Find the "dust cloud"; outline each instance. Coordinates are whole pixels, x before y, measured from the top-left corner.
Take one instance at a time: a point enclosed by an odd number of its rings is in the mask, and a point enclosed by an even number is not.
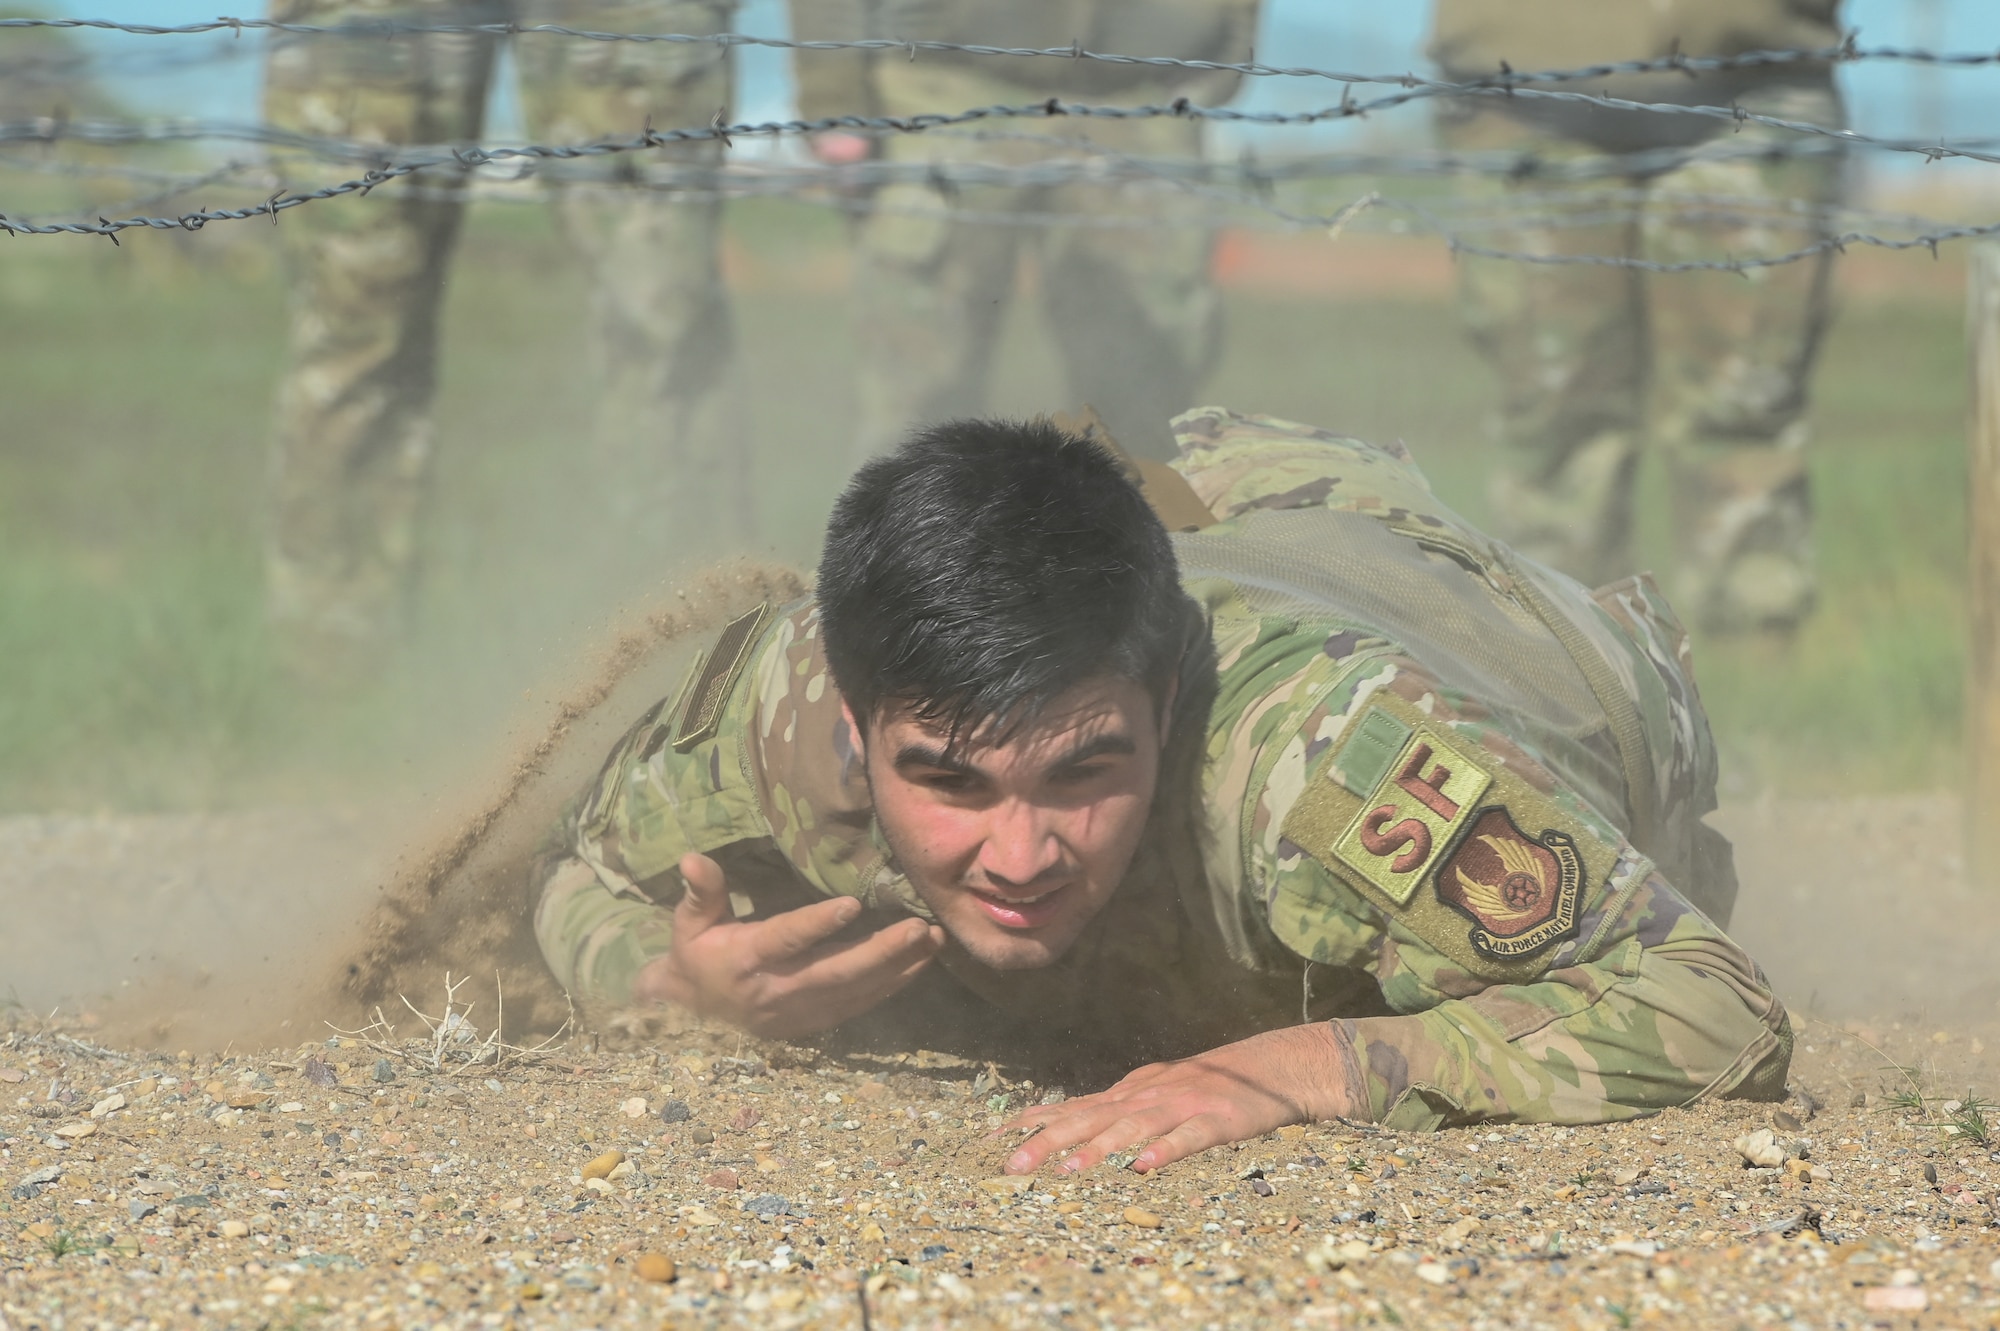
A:
[[[514,723],[512,753],[484,762],[458,795],[430,809],[10,820],[0,894],[12,921],[0,946],[0,966],[22,1001],[38,1004],[81,996],[108,1039],[137,1047],[209,1049],[277,1044],[362,1024],[379,1004],[393,1020],[406,1014],[403,999],[438,1010],[446,976],[469,977],[483,1026],[503,1007],[508,1033],[555,1030],[568,1018],[567,1004],[542,963],[531,932],[528,865],[536,847],[617,737],[650,702],[675,688],[707,630],[761,601],[783,602],[802,594],[804,582],[789,568],[746,560],[716,567],[629,618],[578,666],[534,695],[549,699]]]

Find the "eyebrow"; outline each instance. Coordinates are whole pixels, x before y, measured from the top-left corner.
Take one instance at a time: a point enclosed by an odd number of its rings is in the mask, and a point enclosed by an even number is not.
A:
[[[899,771],[923,767],[964,775],[977,775],[977,769],[959,754],[940,744],[919,743],[905,744],[897,753],[893,765]],[[1136,745],[1132,738],[1122,733],[1111,733],[1097,736],[1082,743],[1048,766],[1050,771],[1076,767],[1102,755],[1129,756],[1136,753]]]

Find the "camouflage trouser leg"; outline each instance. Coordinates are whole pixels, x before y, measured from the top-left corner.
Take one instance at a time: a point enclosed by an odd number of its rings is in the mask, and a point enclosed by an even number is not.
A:
[[[434,171],[420,177],[429,199],[401,187],[290,212],[280,228],[291,284],[290,362],[279,389],[271,469],[273,493],[267,567],[271,614],[300,670],[336,679],[378,656],[400,631],[415,548],[417,519],[430,469],[437,321],[447,266],[463,207],[434,195],[460,183],[450,172]],[[466,141],[478,136],[496,47],[487,37],[452,34],[381,38],[275,38],[266,74],[265,109],[271,122],[316,135],[392,144]],[[397,3],[392,0],[279,0],[271,14],[287,21],[326,23],[396,14],[433,21],[504,21],[503,5]],[[359,169],[349,162],[335,179]]]
[[[733,332],[718,259],[721,216],[720,199],[676,197],[641,187],[659,168],[721,163],[722,144],[701,143],[546,168],[561,229],[589,268],[595,317],[595,360],[605,378],[588,454],[579,467],[606,517],[601,529],[616,562],[638,579],[658,578],[663,557],[739,545],[751,530],[750,455],[733,368]],[[530,135],[540,141],[571,142],[636,135],[648,122],[658,130],[705,125],[731,103],[729,50],[721,45],[599,42],[524,36],[516,42]],[[523,0],[521,20],[623,31],[704,33],[728,30],[735,0]]]
[[[1165,459],[1175,454],[1167,419],[1192,405],[1218,350],[1221,313],[1207,276],[1213,236],[1205,229],[1171,227],[1176,216],[1200,210],[1185,194],[1102,187],[979,187],[950,193],[927,183],[884,187],[859,229],[854,295],[860,360],[858,453],[864,457],[887,447],[914,423],[981,410],[994,343],[1024,244],[1039,250],[1049,325],[1068,375],[1069,399],[1050,408],[1092,403],[1117,438],[1135,454]],[[1198,125],[1162,118],[1140,122],[1000,122],[997,141],[941,132],[889,138],[884,151],[891,161],[981,160],[1023,163],[1096,150],[1147,156],[1187,156],[1200,152]],[[1040,100],[1040,96],[963,69],[886,60],[879,72],[886,114],[898,114]],[[1028,217],[1018,225],[943,216],[954,209],[987,214],[1075,214],[1080,225],[1047,227]],[[1079,139],[1087,132],[1088,146],[1050,145],[1049,138]],[[1137,226],[1103,225],[1118,217],[1138,218]],[[1136,101],[1172,95],[1149,90]]]
[[[1810,371],[1826,325],[1833,256],[1830,252],[1801,262],[1748,272],[1663,275],[1650,279],[1654,339],[1654,427],[1673,481],[1677,550],[1676,601],[1712,629],[1735,630],[1793,626],[1810,610],[1815,597],[1806,448],[1810,431],[1805,412]],[[1830,154],[1789,160],[1700,160],[1651,181],[1643,254],[1658,261],[1784,253],[1811,245],[1830,232],[1825,212],[1841,197],[1842,158]],[[1842,124],[1841,103],[1832,88],[1779,88],[1740,99],[1746,110],[1823,124]],[[1711,208],[1707,199],[1742,201]]]
[[[1648,274],[1608,266],[1543,264],[1462,256],[1461,301],[1470,333],[1504,379],[1497,429],[1503,455],[1492,484],[1497,527],[1516,546],[1594,586],[1633,571],[1631,489],[1642,435],[1659,438],[1674,478],[1677,576],[1684,607],[1713,628],[1795,623],[1812,601],[1803,446],[1806,377],[1826,316],[1824,257],[1753,274]],[[1776,134],[1748,127],[1689,149],[1684,166],[1646,179],[1514,182],[1468,177],[1463,193],[1524,215],[1521,225],[1474,236],[1481,244],[1538,254],[1609,254],[1662,260],[1766,256],[1808,245],[1825,232],[1824,207],[1837,197],[1841,164],[1834,154],[1766,161],[1751,154]],[[1446,142],[1460,150],[1529,148],[1559,164],[1590,149],[1483,106],[1443,121]],[[1827,121],[1840,115],[1831,90],[1787,87],[1742,96],[1746,109]]]

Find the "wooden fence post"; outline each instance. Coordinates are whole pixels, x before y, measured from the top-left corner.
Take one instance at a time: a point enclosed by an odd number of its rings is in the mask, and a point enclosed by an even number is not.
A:
[[[1966,880],[1973,885],[2000,889],[2000,244],[1973,246],[1968,273],[1967,339],[1970,356],[1970,423],[1968,443],[1968,666],[1964,709],[1969,779],[1966,789],[1965,826]]]

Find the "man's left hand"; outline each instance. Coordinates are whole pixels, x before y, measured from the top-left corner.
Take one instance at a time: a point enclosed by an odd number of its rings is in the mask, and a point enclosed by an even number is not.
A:
[[[1255,1137],[1285,1125],[1352,1114],[1360,1102],[1359,1089],[1347,1085],[1334,1035],[1326,1023],[1270,1031],[1182,1060],[1141,1067],[1104,1092],[1027,1110],[1000,1130],[1041,1128],[1006,1161],[1007,1174],[1030,1174],[1059,1153],[1075,1148],[1060,1164],[1065,1171],[1082,1170],[1148,1139],[1130,1167],[1143,1173],[1212,1147]]]

